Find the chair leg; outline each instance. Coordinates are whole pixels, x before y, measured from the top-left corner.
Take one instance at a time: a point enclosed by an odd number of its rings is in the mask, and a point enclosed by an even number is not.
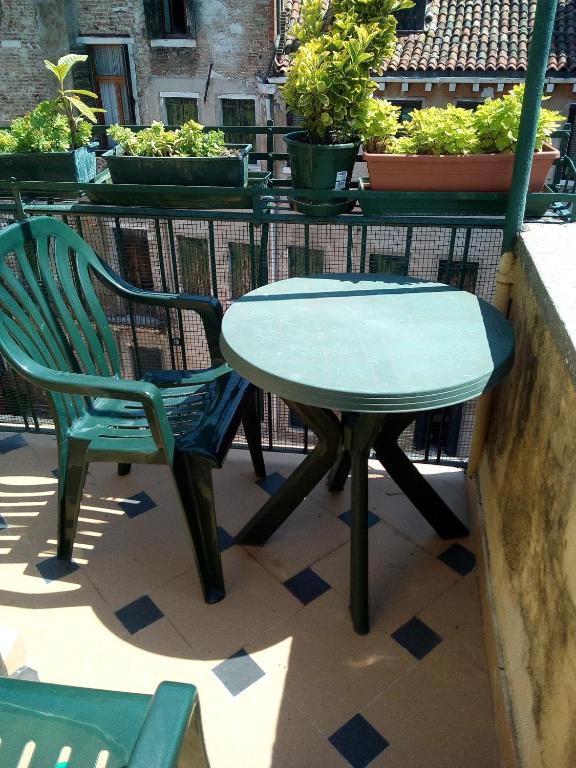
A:
[[[211,471],[212,465],[196,456],[176,452],[172,468],[193,543],[197,567],[206,603],[216,603],[224,598],[225,592],[216,519]]]
[[[258,411],[257,392],[254,388],[244,401],[242,416],[242,421],[255,473],[258,479],[264,479],[266,476],[266,470],[262,451],[260,421]]]
[[[117,474],[120,476],[124,476],[129,474],[131,470],[131,463],[118,463],[117,470]]]
[[[58,506],[59,504],[57,555],[59,559],[69,560],[72,558],[73,548],[81,502],[86,475],[88,468],[85,446],[76,442],[71,445],[66,443],[59,448]]]

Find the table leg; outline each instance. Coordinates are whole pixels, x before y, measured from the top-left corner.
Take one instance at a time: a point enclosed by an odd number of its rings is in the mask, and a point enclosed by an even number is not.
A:
[[[351,459],[349,451],[341,444],[340,450],[337,459],[332,468],[329,474],[327,483],[329,491],[338,492],[343,490],[347,479],[351,469]],[[354,414],[342,413],[341,420],[343,427],[351,423],[355,416]]]
[[[398,445],[398,437],[416,417],[418,413],[402,413],[400,414],[387,414],[381,430],[374,444],[376,456],[388,473],[442,539],[448,539],[462,537],[469,534],[468,528],[461,522],[424,478]]]
[[[355,631],[359,634],[367,634],[369,630],[368,548],[368,461],[370,449],[382,426],[384,416],[372,414],[360,414],[353,424],[346,424],[344,434],[344,443],[351,457],[352,478],[351,499],[352,504],[351,525],[350,595],[350,610]]]
[[[235,538],[238,543],[257,546],[263,545],[317,484],[335,462],[342,437],[342,428],[336,416],[330,411],[289,401],[284,401],[296,414],[318,437],[318,442],[315,447],[284,483],[245,526]]]

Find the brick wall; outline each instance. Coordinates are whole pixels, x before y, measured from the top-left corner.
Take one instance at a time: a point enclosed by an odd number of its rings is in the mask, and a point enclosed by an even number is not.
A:
[[[41,64],[48,51],[56,58],[69,50],[82,51],[76,44],[76,37],[129,37],[133,41],[131,49],[136,78],[135,96],[139,106],[141,122],[146,123],[156,114],[148,104],[151,83],[154,78],[173,78],[182,80],[184,90],[193,77],[204,83],[212,63],[212,77],[219,82],[221,92],[226,92],[225,81],[231,81],[227,91],[257,94],[257,75],[265,75],[272,55],[274,39],[274,0],[196,0],[196,48],[151,48],[147,33],[143,0],[36,0],[0,0],[3,12],[0,19],[0,41],[13,40],[18,47],[0,46],[0,125],[30,109],[40,100],[50,96],[50,81]]]

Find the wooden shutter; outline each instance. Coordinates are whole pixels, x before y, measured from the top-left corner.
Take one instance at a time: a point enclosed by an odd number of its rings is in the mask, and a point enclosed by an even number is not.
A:
[[[143,0],[146,28],[147,35],[149,39],[157,39],[162,37],[162,14],[160,4],[161,0]]]
[[[439,260],[438,281],[474,293],[476,285],[479,267],[479,262],[470,262]]]
[[[406,256],[393,254],[383,254],[373,253],[369,255],[369,273],[380,273],[394,275],[408,275],[409,260]]]
[[[320,274],[324,272],[324,259],[325,255],[323,250],[315,249],[309,249],[307,254],[305,247],[292,245],[288,247],[289,271],[289,277],[301,277],[312,274]]]
[[[190,120],[198,121],[198,102],[196,98],[189,98],[171,97],[165,99],[166,115],[166,121],[167,125],[181,126],[184,123]]]
[[[196,27],[195,4],[195,0],[185,0],[185,6],[187,25],[187,36],[188,36],[194,39],[196,38]]]
[[[195,293],[203,295],[211,295],[210,263],[208,243],[205,239],[185,237],[178,238],[182,278],[181,283],[183,291],[190,293]]]
[[[229,242],[230,275],[231,295],[231,299],[236,299],[248,292],[254,287],[252,250],[250,244],[234,242]]]

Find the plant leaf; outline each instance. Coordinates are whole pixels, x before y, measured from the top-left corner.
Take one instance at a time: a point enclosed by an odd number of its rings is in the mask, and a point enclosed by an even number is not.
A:
[[[82,89],[65,89],[63,93],[68,94],[68,93],[77,94],[87,96],[93,98],[98,98],[98,95],[94,92]]]
[[[89,120],[95,124],[97,120],[95,113],[98,112],[104,112],[105,110],[98,108],[93,108],[85,104],[79,99],[75,97],[67,95],[65,98],[84,116]]]

